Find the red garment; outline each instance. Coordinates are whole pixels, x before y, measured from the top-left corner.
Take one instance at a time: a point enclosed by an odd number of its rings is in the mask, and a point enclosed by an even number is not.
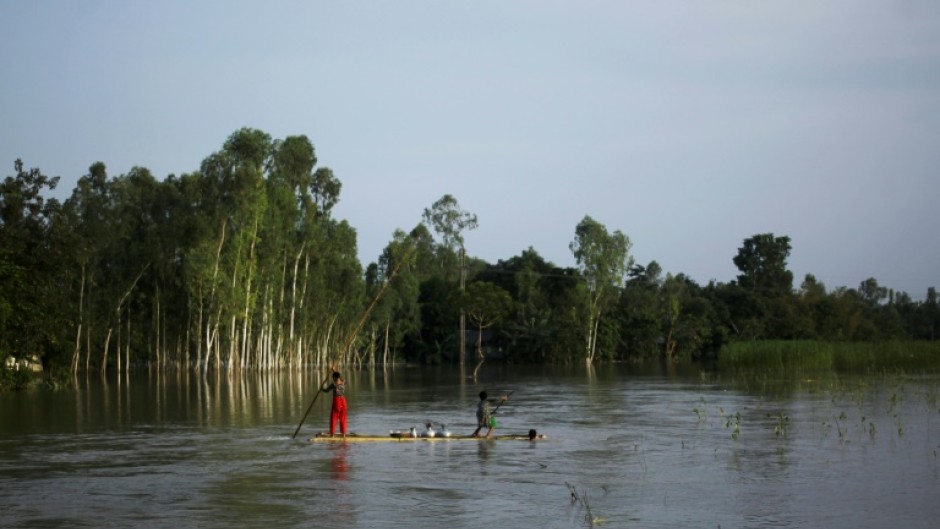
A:
[[[335,396],[332,400],[329,431],[330,435],[334,434],[337,421],[340,423],[340,431],[344,436],[347,432],[347,403],[344,396]]]

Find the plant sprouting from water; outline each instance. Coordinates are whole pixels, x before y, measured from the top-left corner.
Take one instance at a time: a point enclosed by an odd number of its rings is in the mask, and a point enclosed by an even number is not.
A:
[[[583,489],[579,491],[575,486],[567,482],[564,482],[570,493],[572,505],[579,504],[584,511],[585,517],[585,524],[589,527],[600,525],[607,521],[605,520],[607,519],[594,515],[591,507],[587,493]],[[606,487],[604,492],[607,492]]]
[[[737,441],[739,437],[740,433],[740,412],[736,412],[735,414],[726,414],[722,408],[719,408],[719,412],[726,421],[725,427],[733,430],[732,431],[731,436],[733,440]]]
[[[776,437],[784,436],[786,435],[789,422],[789,417],[781,411],[777,414],[776,419],[776,423],[774,427],[774,432]],[[771,417],[771,415],[769,414],[766,416]]]
[[[840,444],[844,444],[846,440],[847,428],[843,423],[847,420],[847,416],[843,410],[835,420],[837,428]]]
[[[862,430],[867,432],[871,440],[874,441],[876,433],[876,427],[874,422],[868,420],[866,416],[862,416],[860,421]]]
[[[696,414],[698,418],[698,422],[701,424],[707,422],[708,415],[707,414],[707,404],[704,397],[700,397],[700,406],[693,407],[693,410]]]

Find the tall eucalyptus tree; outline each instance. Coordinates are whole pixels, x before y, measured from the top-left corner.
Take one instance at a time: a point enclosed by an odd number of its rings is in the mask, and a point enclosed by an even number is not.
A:
[[[485,356],[483,348],[484,331],[499,322],[512,311],[512,300],[508,292],[494,283],[483,281],[477,281],[470,284],[466,290],[458,293],[457,303],[467,314],[477,328],[476,350],[477,364],[473,372],[473,377],[475,381],[479,371],[485,360]]]
[[[459,249],[458,262],[459,288],[463,291],[466,279],[466,255],[464,245],[463,232],[478,227],[477,216],[461,209],[456,198],[449,194],[445,194],[430,207],[425,209],[423,216],[425,220],[442,238],[441,262],[446,263],[454,254]],[[461,309],[459,325],[459,362],[462,366],[465,361],[465,345],[466,333],[465,312]]]
[[[388,244],[366,280],[367,297],[377,300],[372,319],[373,338],[370,342],[370,363],[377,364],[374,353],[375,335],[381,331],[382,354],[381,363],[386,367],[395,360],[397,350],[408,335],[416,335],[420,331],[419,285],[420,279],[417,268],[416,241],[401,230],[396,230],[392,241]],[[382,294],[382,287],[386,287],[386,291]]]
[[[47,177],[37,168],[26,170],[20,159],[13,164],[17,175],[6,177],[0,184],[0,361],[8,354],[17,356],[36,355],[42,356],[48,348],[60,338],[58,318],[62,316],[58,308],[62,306],[62,287],[58,273],[58,254],[50,239],[51,223],[61,208],[56,200],[45,200],[43,193],[58,186],[59,177]]]
[[[618,230],[610,234],[605,226],[589,216],[585,216],[575,229],[575,237],[569,246],[580,269],[588,294],[585,339],[585,362],[589,365],[593,363],[597,353],[597,345],[601,318],[618,296],[623,285],[626,271],[632,264],[632,257],[628,254],[631,244],[628,238]]]

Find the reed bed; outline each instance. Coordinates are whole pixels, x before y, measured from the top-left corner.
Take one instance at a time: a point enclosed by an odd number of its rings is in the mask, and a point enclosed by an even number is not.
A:
[[[721,370],[749,369],[772,370],[787,372],[812,371],[829,371],[855,373],[889,372],[896,373],[940,372],[940,341],[833,342],[806,340],[769,340],[759,341],[734,342],[724,346],[720,352],[718,365]]]

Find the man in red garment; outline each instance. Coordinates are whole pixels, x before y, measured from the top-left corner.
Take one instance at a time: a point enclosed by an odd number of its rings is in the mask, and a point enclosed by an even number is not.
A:
[[[325,392],[333,391],[333,394],[330,417],[329,433],[332,438],[335,433],[336,422],[339,421],[340,431],[344,438],[347,432],[347,403],[344,395],[345,391],[345,383],[339,372],[335,371],[332,374],[332,382],[324,384],[321,390]]]

